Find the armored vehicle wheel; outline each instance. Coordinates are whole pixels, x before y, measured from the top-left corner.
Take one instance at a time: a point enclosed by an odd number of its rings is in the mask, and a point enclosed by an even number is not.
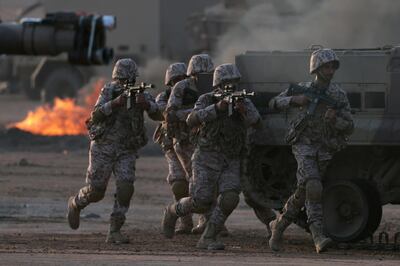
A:
[[[323,203],[324,219],[324,224],[326,232],[332,239],[338,242],[349,242],[361,240],[375,231],[380,222],[382,213],[379,196],[375,189],[365,180],[340,180],[328,185],[324,191]]]
[[[76,96],[77,92],[83,84],[82,76],[76,69],[64,67],[62,68],[56,69],[49,73],[46,79],[40,92],[42,101],[45,102],[51,102],[55,97],[64,98],[72,98]]]
[[[363,239],[368,237],[374,233],[378,227],[381,221],[382,215],[382,204],[381,202],[379,193],[377,189],[372,185],[364,180],[354,180],[355,183],[362,188],[362,190],[366,193],[368,201],[369,211],[369,217],[367,225],[363,233],[360,237],[359,239]]]
[[[259,206],[272,208],[280,211],[295,187],[296,183],[295,176],[296,168],[296,164],[292,155],[288,149],[272,147],[256,146],[251,149],[250,155],[248,158],[246,174],[242,176],[242,181],[243,193],[245,197],[246,203],[252,207],[257,207]]]

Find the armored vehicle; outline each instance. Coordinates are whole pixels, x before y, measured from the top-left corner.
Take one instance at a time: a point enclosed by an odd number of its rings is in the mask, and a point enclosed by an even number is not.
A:
[[[326,232],[337,242],[347,242],[360,240],[372,235],[379,225],[382,217],[382,204],[400,204],[400,47],[385,47],[374,49],[335,49],[341,61],[339,70],[335,74],[334,81],[340,84],[347,93],[350,102],[355,123],[355,130],[349,141],[348,147],[336,154],[324,180],[324,220]],[[267,108],[269,100],[288,87],[290,83],[296,83],[313,79],[308,73],[308,64],[311,52],[319,47],[314,46],[310,49],[299,51],[283,51],[249,52],[236,56],[236,63],[242,74],[242,87],[257,92],[253,100],[263,118],[263,127],[254,131],[250,137],[251,146],[247,167],[247,174],[244,178],[244,193],[247,203],[252,206],[268,206],[280,211],[296,185],[296,162],[289,147],[284,140],[289,121],[292,116],[291,112],[277,113]],[[306,225],[300,218],[298,223]]]

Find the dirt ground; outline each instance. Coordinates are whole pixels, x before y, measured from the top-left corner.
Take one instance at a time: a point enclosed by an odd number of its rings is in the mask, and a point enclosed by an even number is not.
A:
[[[310,235],[294,225],[286,232],[285,249],[282,253],[273,253],[268,249],[264,225],[258,221],[253,212],[242,200],[237,208],[226,223],[231,235],[223,239],[226,245],[226,250],[217,252],[199,251],[194,248],[199,236],[192,235],[180,235],[171,240],[164,239],[160,233],[160,223],[164,205],[172,200],[168,185],[165,180],[167,167],[163,157],[143,155],[137,162],[137,179],[135,185],[135,192],[124,230],[130,237],[132,243],[125,245],[109,245],[104,242],[108,226],[108,220],[113,201],[114,183],[111,178],[105,199],[98,203],[88,206],[82,213],[81,227],[76,231],[69,229],[65,219],[66,203],[69,196],[77,192],[84,183],[84,177],[88,161],[86,149],[54,151],[48,149],[44,152],[37,146],[14,150],[7,145],[7,148],[0,147],[0,265],[183,265],[266,265],[353,265],[357,264],[370,265],[400,265],[400,251],[373,251],[353,249],[332,249],[327,253],[318,255],[314,252]],[[0,125],[21,119],[26,111],[36,105],[18,96],[15,102],[13,96],[0,96]],[[392,239],[394,232],[400,231],[400,206],[385,206],[381,225],[377,232],[384,230],[388,231]]]

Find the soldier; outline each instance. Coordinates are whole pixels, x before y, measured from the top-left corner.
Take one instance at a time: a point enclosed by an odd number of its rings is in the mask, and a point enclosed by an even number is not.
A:
[[[170,180],[173,192],[177,201],[189,195],[189,182],[192,176],[191,158],[194,150],[194,148],[190,141],[190,131],[186,123],[187,116],[191,112],[196,101],[200,95],[199,88],[199,75],[203,73],[212,73],[214,69],[214,65],[211,58],[208,54],[201,54],[197,55],[193,55],[189,62],[187,73],[188,78],[176,83],[171,92],[164,114],[167,125],[168,134],[174,138],[174,149],[186,174],[187,179],[182,179]],[[200,233],[204,231],[207,214],[199,216],[199,224],[191,231],[195,234]],[[180,220],[186,223],[183,225],[184,231],[193,226],[191,215]],[[181,222],[180,228],[183,227]]]
[[[287,89],[269,102],[271,108],[279,110],[286,110],[293,107],[297,114],[292,121],[286,140],[292,147],[292,151],[297,161],[297,188],[284,207],[282,215],[270,223],[272,234],[269,243],[271,249],[277,252],[281,249],[284,231],[296,218],[303,206],[305,206],[310,230],[313,238],[316,250],[319,253],[327,249],[332,240],[324,235],[322,225],[323,214],[321,201],[322,187],[321,181],[332,158],[334,153],[345,147],[347,138],[353,131],[353,123],[350,111],[350,106],[345,92],[336,84],[331,82],[335,72],[339,67],[339,59],[332,49],[320,49],[312,53],[310,61],[310,74],[315,74],[317,78],[312,82],[299,83],[301,86],[314,92],[328,97],[336,102],[335,108],[322,101],[318,101],[314,113],[310,115],[311,99],[302,93],[293,96]]]
[[[168,238],[173,237],[175,225],[177,218],[193,213],[205,213],[211,208],[217,191],[218,197],[217,203],[207,223],[206,228],[197,244],[197,248],[213,250],[218,249],[224,249],[224,245],[217,240],[217,234],[222,228],[227,218],[237,206],[241,190],[240,179],[240,167],[241,157],[245,150],[246,128],[260,122],[260,116],[251,101],[247,99],[235,102],[233,115],[228,116],[228,102],[224,99],[219,100],[215,99],[215,93],[221,92],[225,85],[231,85],[236,86],[241,76],[235,65],[231,64],[224,64],[215,69],[213,82],[214,92],[207,93],[200,96],[187,120],[188,125],[192,128],[198,127],[196,146],[192,159],[193,171],[193,179],[191,189],[191,196],[183,198],[177,203],[168,205],[165,211],[162,225],[164,234]]]
[[[129,239],[120,233],[120,229],[125,221],[125,215],[128,210],[131,198],[134,192],[135,170],[135,163],[137,156],[137,151],[147,143],[143,114],[145,110],[151,117],[159,112],[152,96],[146,92],[136,94],[136,98],[132,108],[127,111],[127,97],[124,91],[126,84],[134,85],[138,72],[137,65],[131,58],[117,60],[113,70],[111,83],[105,85],[101,92],[91,115],[88,125],[90,139],[89,164],[86,176],[86,186],[80,189],[78,194],[69,198],[67,218],[71,229],[79,228],[80,211],[92,202],[97,202],[103,199],[111,173],[116,177],[116,189],[114,205],[110,220],[110,228],[106,239],[106,243],[128,243]]]
[[[184,143],[177,142],[174,144],[173,132],[168,132],[167,124],[164,120],[159,126],[154,133],[154,141],[160,144],[168,164],[169,172],[168,171],[167,181],[171,187],[174,198],[177,201],[188,195],[188,181],[190,177],[186,175],[185,166],[182,162],[186,162],[191,159],[187,158],[188,157],[192,148],[189,146],[189,153],[180,153],[181,150],[175,150],[174,145],[176,148]],[[156,98],[156,102],[160,111],[164,112],[167,106],[168,100],[171,94],[172,87],[180,81],[188,77],[186,75],[187,69],[186,64],[182,63],[175,63],[168,66],[165,76],[165,84],[167,87],[166,91],[160,93]],[[192,216],[191,214],[180,219],[180,222],[175,232],[178,234],[190,234],[193,227]],[[190,167],[187,171],[191,171]]]

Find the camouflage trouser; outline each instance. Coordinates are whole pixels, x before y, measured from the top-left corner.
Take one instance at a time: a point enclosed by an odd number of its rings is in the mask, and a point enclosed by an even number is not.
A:
[[[322,179],[325,174],[330,161],[332,158],[332,154],[324,149],[319,145],[307,145],[297,144],[292,146],[292,151],[297,161],[298,166],[296,175],[297,179],[297,188],[293,195],[288,200],[284,207],[282,216],[291,221],[295,220],[302,207],[305,205],[309,224],[314,223],[322,223],[322,219],[323,215],[322,210]]]
[[[167,178],[168,183],[171,184],[176,180],[181,179],[186,179],[189,183],[191,178],[192,172],[191,159],[193,152],[193,146],[190,144],[182,144],[178,142],[174,144],[173,149],[170,149],[165,152],[165,156],[167,160],[169,171]]]
[[[168,171],[167,182],[170,184],[177,180],[187,179],[185,170],[183,168],[174,149],[170,149],[165,152],[165,157],[167,161],[168,167]]]
[[[89,203],[101,200],[104,196],[111,173],[114,174],[116,181],[116,189],[115,198],[112,215],[110,216],[125,219],[125,215],[129,208],[129,204],[133,193],[133,186],[135,179],[135,164],[137,156],[136,151],[126,150],[122,145],[114,144],[99,144],[94,141],[92,141],[90,145],[89,158],[89,164],[86,177],[86,186],[81,188],[75,199],[75,202],[79,208],[85,208]]]
[[[229,159],[221,153],[217,152],[199,151],[201,150],[196,149],[193,155],[192,160],[193,173],[190,197],[181,199],[177,204],[176,209],[179,216],[184,216],[190,213],[207,213],[212,207],[213,203],[215,200],[215,191],[218,191],[218,200],[216,205],[211,214],[210,222],[222,227],[224,224],[229,214],[221,208],[221,204],[224,194],[228,192],[233,193],[238,196],[241,190],[240,179],[240,159]]]

